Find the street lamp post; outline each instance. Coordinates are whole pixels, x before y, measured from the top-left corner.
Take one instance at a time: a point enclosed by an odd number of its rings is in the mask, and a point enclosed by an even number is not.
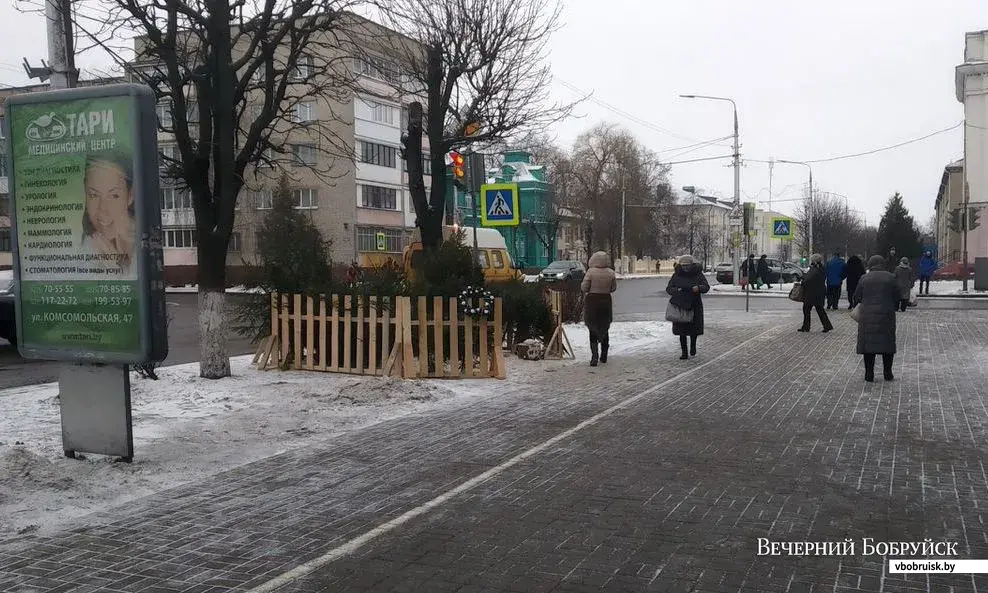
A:
[[[807,257],[812,256],[814,247],[813,244],[813,229],[814,207],[813,181],[812,168],[810,164],[806,162],[786,160],[778,160],[774,162],[806,166],[809,170],[809,186],[808,209],[808,252]]]
[[[739,127],[737,106],[734,100],[726,97],[711,96],[690,94],[679,95],[683,98],[694,99],[705,99],[709,100],[731,102],[733,109],[733,128],[734,152],[733,156],[734,172],[734,189],[733,210],[732,214],[740,212],[740,162],[739,139]],[[740,272],[739,250],[735,247],[733,259],[733,271],[735,282],[739,278]]]

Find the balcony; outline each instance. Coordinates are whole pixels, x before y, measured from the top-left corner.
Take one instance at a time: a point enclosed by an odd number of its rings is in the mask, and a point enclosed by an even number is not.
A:
[[[170,210],[162,210],[162,227],[195,227],[195,222],[194,211],[191,209],[174,209]]]

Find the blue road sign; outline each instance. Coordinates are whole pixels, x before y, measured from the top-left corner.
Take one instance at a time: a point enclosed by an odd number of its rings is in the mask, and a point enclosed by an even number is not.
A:
[[[783,217],[772,218],[772,238],[788,239],[792,239],[792,219]]]
[[[507,184],[486,184],[481,186],[481,222],[483,226],[517,226],[520,221],[518,185],[513,183]]]

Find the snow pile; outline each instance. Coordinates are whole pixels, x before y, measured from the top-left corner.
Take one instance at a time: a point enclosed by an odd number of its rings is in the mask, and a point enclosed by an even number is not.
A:
[[[198,378],[198,363],[158,369],[159,381],[132,378],[132,401],[135,455],[134,463],[119,463],[101,455],[74,461],[63,456],[57,384],[37,385],[0,391],[0,536],[29,531],[51,532],[93,512],[187,483],[201,481],[208,476],[297,448],[316,446],[344,433],[413,413],[426,413],[447,406],[460,406],[517,391],[532,392],[531,385],[569,364],[585,364],[589,357],[588,333],[582,324],[566,325],[567,336],[576,352],[576,360],[523,361],[507,354],[507,380],[408,380],[313,372],[258,371],[251,364],[251,355],[232,359],[233,376],[216,382]],[[611,331],[612,353],[652,346],[669,339],[669,324],[663,321],[613,323]]]
[[[199,292],[199,288],[198,285],[186,285],[179,287],[166,287],[166,293],[195,294]],[[249,288],[242,286],[238,286],[225,289],[227,294],[246,294],[248,293],[261,294],[265,291],[255,288]]]
[[[671,270],[660,273],[645,273],[623,274],[616,274],[617,278],[622,280],[633,279],[646,279],[669,278],[671,277]]]
[[[988,291],[974,291],[974,279],[968,281],[968,291],[963,290],[963,280],[953,280],[931,281],[929,287],[929,292],[931,296],[988,296]],[[919,287],[918,281],[914,289],[918,291]]]

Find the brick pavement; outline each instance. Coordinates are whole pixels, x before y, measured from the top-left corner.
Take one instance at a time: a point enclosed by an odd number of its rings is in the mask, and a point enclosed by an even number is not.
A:
[[[792,316],[768,317],[722,329],[714,318],[699,361],[675,362],[669,350],[630,354],[595,372],[573,367],[537,393],[512,393],[497,400],[381,425],[317,451],[288,453],[91,518],[93,526],[48,539],[25,537],[0,545],[0,591],[245,591],[331,549],[676,373],[735,348],[739,348],[702,372],[667,385],[358,550],[288,586],[283,591],[707,591],[988,591],[988,576],[886,575],[880,557],[818,558],[756,557],[756,538],[821,541],[871,537],[878,541],[921,541],[925,536],[958,542],[959,558],[988,558],[988,534],[981,509],[988,507],[988,481],[983,464],[986,433],[985,378],[988,317],[981,313],[911,311],[902,317],[896,383],[863,384],[859,359],[853,355],[853,323],[842,317],[834,334],[796,335]],[[767,339],[764,332],[783,320],[787,325]]]

